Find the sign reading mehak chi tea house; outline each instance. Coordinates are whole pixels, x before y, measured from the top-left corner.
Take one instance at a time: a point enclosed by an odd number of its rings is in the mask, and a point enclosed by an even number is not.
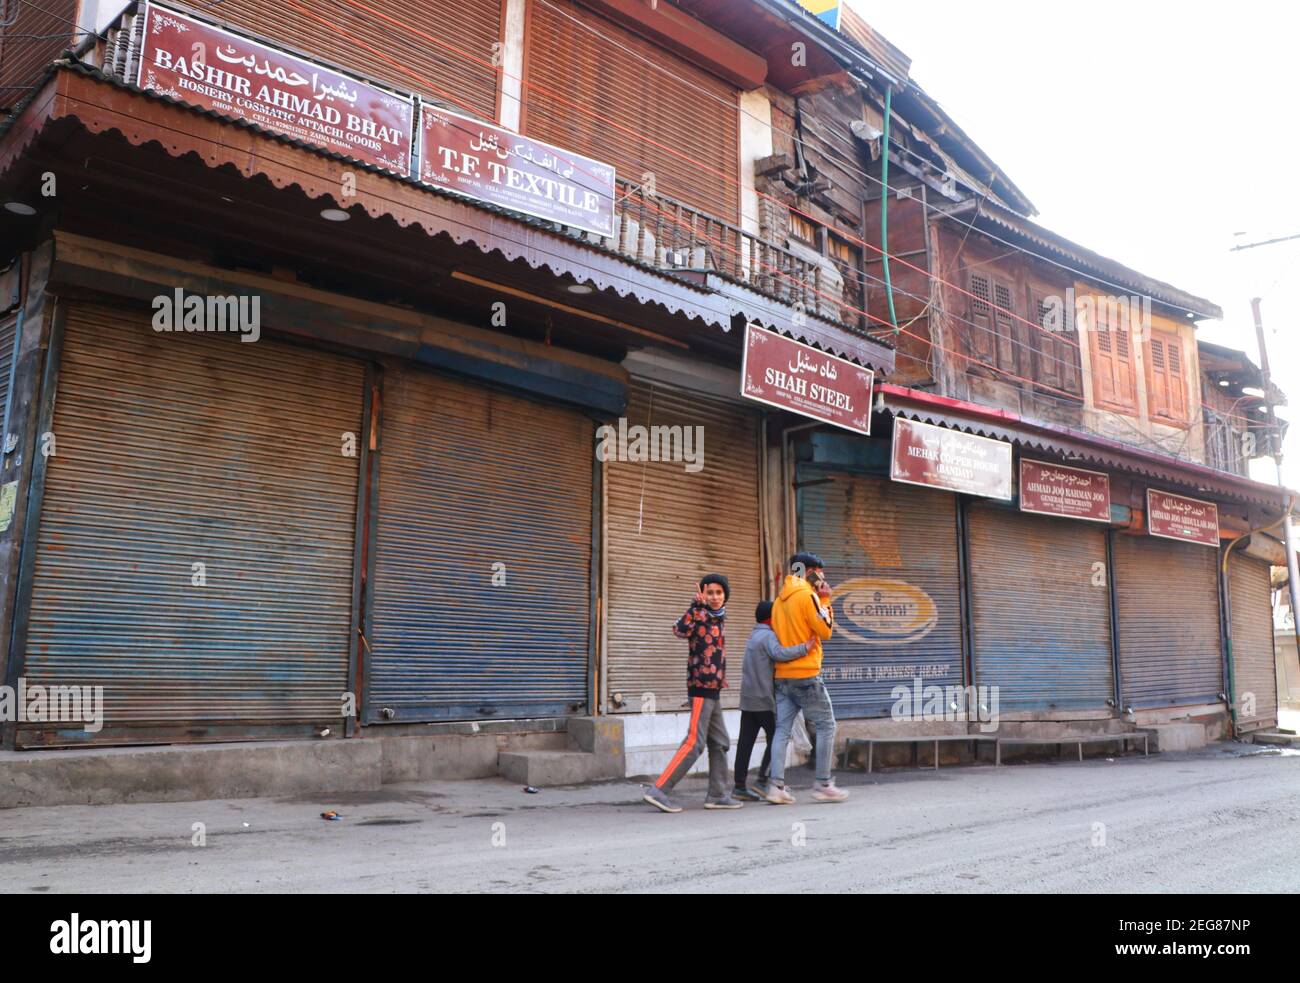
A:
[[[1102,522],[1110,521],[1110,492],[1108,475],[1098,472],[1031,460],[1022,458],[1020,462],[1020,511]]]
[[[405,176],[410,173],[414,100],[176,12],[148,4],[146,8],[138,82],[139,87],[266,129]]]
[[[961,493],[1006,500],[1012,499],[1012,447],[1009,443],[921,422],[895,417],[894,424],[891,469],[891,478],[896,481],[939,488]]]
[[[1219,547],[1219,520],[1216,504],[1152,489],[1147,489],[1147,513],[1148,531],[1150,535],[1215,547]]]
[[[615,167],[520,135],[509,130],[424,103],[421,114],[419,180],[425,184],[463,194],[486,203],[608,237],[614,236]]]
[[[741,375],[741,393],[744,397],[863,434],[870,435],[872,392],[874,373],[868,369],[750,323],[747,328]]]

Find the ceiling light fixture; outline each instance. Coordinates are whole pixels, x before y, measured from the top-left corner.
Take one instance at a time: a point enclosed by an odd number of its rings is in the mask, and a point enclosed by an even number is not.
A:
[[[22,216],[28,217],[36,214],[35,208],[25,203],[16,201],[9,201],[4,204],[4,208],[10,212]]]
[[[323,219],[334,222],[341,222],[349,220],[351,217],[347,211],[335,208],[326,208],[321,210],[320,215]]]
[[[590,284],[584,283],[575,283],[566,287],[567,291],[574,294],[585,295],[593,293],[593,288]]]

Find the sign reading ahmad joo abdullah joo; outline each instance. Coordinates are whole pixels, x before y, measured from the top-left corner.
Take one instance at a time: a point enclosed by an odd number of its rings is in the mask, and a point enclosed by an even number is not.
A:
[[[607,237],[614,236],[615,171],[614,167],[475,119],[424,103],[421,110],[419,180],[426,185],[461,193],[480,201]]]
[[[891,468],[892,480],[1003,500],[1012,500],[1012,448],[1009,443],[896,416],[894,423]]]
[[[405,176],[410,173],[414,101],[410,96],[400,95],[174,11],[146,4],[138,83],[141,88],[248,123]]]
[[[1020,464],[1020,510],[1026,512],[1109,523],[1111,502],[1108,474],[1021,458]]]
[[[1147,489],[1147,513],[1148,531],[1150,535],[1218,548],[1220,542],[1218,513],[1216,504],[1153,489]]]
[[[750,323],[747,329],[741,377],[741,394],[747,398],[866,435],[870,434],[872,392],[874,373],[868,369]]]

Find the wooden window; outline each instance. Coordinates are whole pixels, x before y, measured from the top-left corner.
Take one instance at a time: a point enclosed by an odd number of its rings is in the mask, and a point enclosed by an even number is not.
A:
[[[1130,414],[1136,413],[1136,381],[1133,364],[1129,330],[1125,312],[1101,301],[1095,306],[1092,318],[1092,357],[1094,384],[1094,398],[1098,405]]]
[[[970,347],[973,356],[978,360],[1013,374],[1020,374],[1020,354],[1021,338],[1017,326],[1017,312],[1012,288],[1005,282],[996,279],[983,272],[971,270],[967,277],[967,289],[971,296],[968,310]]]
[[[1177,334],[1155,331],[1150,339],[1147,377],[1148,385],[1149,408],[1151,415],[1166,421],[1184,425],[1188,422],[1187,384],[1185,380],[1181,338]]]
[[[992,318],[992,284],[990,279],[985,273],[970,271],[967,277],[967,289],[970,296],[970,302],[968,310],[969,329],[968,334],[970,351],[973,357],[987,364],[994,364],[995,360],[993,343],[995,336]]]
[[[843,281],[842,295],[841,322],[852,325],[861,325],[866,304],[866,298],[861,249],[832,233],[827,235],[827,254],[836,267]]]
[[[791,210],[790,215],[790,229],[792,237],[816,248],[818,243],[817,232],[818,227],[803,216]]]
[[[1078,333],[1072,311],[1062,311],[1060,323],[1056,323],[1052,315],[1053,305],[1049,305],[1043,295],[1030,290],[1030,306],[1037,328],[1032,330],[1033,379],[1053,396],[1061,397],[1065,394],[1082,399],[1082,376]],[[1062,296],[1066,292],[1060,291],[1057,296]]]

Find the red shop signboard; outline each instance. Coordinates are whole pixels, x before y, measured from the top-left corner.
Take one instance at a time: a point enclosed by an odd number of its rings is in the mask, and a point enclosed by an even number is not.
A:
[[[235,120],[241,120],[406,177],[410,172],[414,101],[410,96],[398,94],[174,11],[146,4],[138,86]]]
[[[1150,535],[1218,548],[1220,542],[1218,513],[1216,504],[1153,489],[1147,489],[1147,513],[1148,531]]]
[[[421,109],[419,181],[427,185],[457,192],[487,203],[607,237],[614,236],[615,167],[487,123],[425,103]]]
[[[1009,443],[896,416],[894,420],[891,472],[892,480],[1009,501],[1012,497],[1012,447]]]
[[[741,393],[744,397],[866,435],[870,435],[873,371],[842,358],[828,354],[751,323],[747,327],[742,373]]]
[[[1031,460],[1022,458],[1020,464],[1020,511],[1109,523],[1111,502],[1108,475],[1098,472]]]

